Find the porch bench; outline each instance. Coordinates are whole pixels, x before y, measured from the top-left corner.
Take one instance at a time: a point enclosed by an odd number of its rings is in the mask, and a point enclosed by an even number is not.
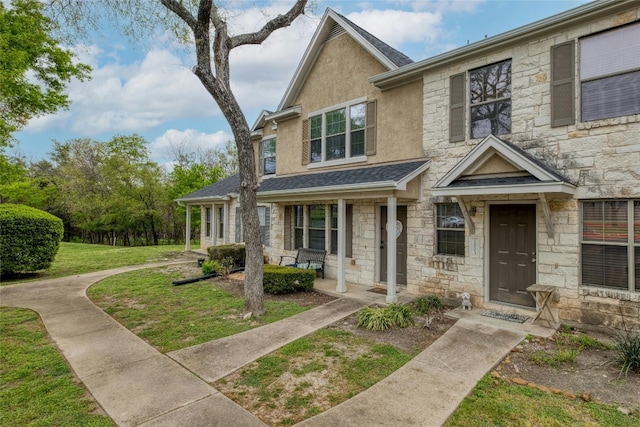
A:
[[[306,248],[299,248],[295,257],[286,255],[280,257],[279,265],[282,265],[283,259],[287,258],[291,258],[295,260],[294,263],[284,265],[298,268],[311,269],[321,273],[323,280],[324,278],[324,266],[326,254],[325,250]]]

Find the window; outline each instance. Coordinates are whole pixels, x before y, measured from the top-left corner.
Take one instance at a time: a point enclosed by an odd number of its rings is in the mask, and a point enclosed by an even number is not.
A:
[[[640,53],[637,42],[640,38],[640,24],[639,22],[580,39],[580,68],[582,121],[586,121],[610,118],[640,113]]]
[[[337,254],[338,248],[338,212],[337,205],[316,205],[306,206],[299,205],[285,207],[284,232],[284,246],[286,250],[298,249],[305,246],[305,233],[308,237],[308,247],[316,249],[325,249],[327,234],[330,238],[330,247],[326,250],[332,254]],[[346,204],[345,229],[346,227],[345,257],[352,257],[352,239],[353,205]],[[327,208],[331,209],[330,210],[331,219],[328,225],[326,220]],[[305,225],[305,215],[308,215],[308,224]]]
[[[218,238],[224,238],[224,209],[225,208],[222,207],[218,208]]]
[[[436,220],[437,240],[437,253],[446,255],[465,256],[465,221],[459,206],[457,203],[437,204],[437,216]]]
[[[481,138],[490,134],[499,135],[511,133],[511,59],[473,70],[469,72],[470,90],[470,116],[471,138]]]
[[[206,208],[205,211],[205,236],[210,238],[211,234],[211,208]]]
[[[351,105],[347,105],[315,115],[309,118],[309,163],[315,163],[365,156],[365,135],[367,123],[367,102],[358,102]]]
[[[244,239],[243,240],[242,227],[242,211],[240,207],[236,207],[235,210],[235,243],[241,243]]]
[[[261,141],[259,149],[259,176],[265,175],[276,174],[276,138],[271,138],[266,140]]]
[[[640,201],[612,200],[614,201],[586,201],[581,203],[581,220],[582,284],[586,286],[595,286],[640,292]]]
[[[325,229],[326,225],[325,222],[326,210],[325,205],[311,205],[309,208],[309,248],[316,249],[325,249]]]

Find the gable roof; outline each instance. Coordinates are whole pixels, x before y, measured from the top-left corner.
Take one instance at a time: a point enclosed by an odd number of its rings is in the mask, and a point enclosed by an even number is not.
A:
[[[493,135],[489,135],[476,145],[473,149],[433,186],[432,191],[434,195],[457,196],[488,194],[556,193],[574,194],[576,187],[563,175],[532,155],[511,142],[503,140]]]
[[[275,199],[286,196],[313,195],[317,197],[332,196],[337,192],[346,192],[361,193],[369,191],[400,190],[405,190],[409,182],[428,169],[431,162],[426,159],[420,159],[407,162],[356,168],[269,178],[262,182],[258,191],[258,198],[266,198]],[[239,175],[234,175],[177,199],[178,202],[209,202],[217,200],[226,200],[239,194],[240,186]]]
[[[390,71],[414,62],[410,58],[380,40],[333,10],[328,7],[317,29],[279,105],[277,111],[291,107],[294,101],[323,47],[325,42],[346,32],[350,36]]]

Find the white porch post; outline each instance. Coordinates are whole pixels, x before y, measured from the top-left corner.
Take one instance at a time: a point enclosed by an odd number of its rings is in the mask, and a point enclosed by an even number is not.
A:
[[[217,229],[218,225],[217,212],[215,204],[211,203],[211,218],[210,235],[209,237],[210,241],[210,245],[212,246],[216,245],[217,233],[218,233]]]
[[[344,198],[339,198],[337,207],[338,223],[338,231],[337,229],[338,239],[337,256],[338,260],[336,293],[344,293],[347,291],[346,284],[345,258],[346,252],[346,204]]]
[[[185,241],[185,251],[190,251],[191,247],[190,246],[190,239],[191,217],[191,205],[186,204],[186,220]]]
[[[225,200],[223,208],[223,233],[224,233],[223,237],[224,245],[229,244],[229,202]]]
[[[396,258],[397,254],[396,235],[397,207],[397,200],[395,196],[389,196],[387,203],[387,222],[386,226],[387,230],[387,290],[386,303],[392,303],[397,302],[396,283]]]
[[[212,210],[211,219],[212,222],[211,227],[211,233],[210,235],[211,245],[217,245],[217,239],[218,233],[217,229],[219,220],[218,221],[218,216],[216,206],[213,202],[211,205],[211,212]]]

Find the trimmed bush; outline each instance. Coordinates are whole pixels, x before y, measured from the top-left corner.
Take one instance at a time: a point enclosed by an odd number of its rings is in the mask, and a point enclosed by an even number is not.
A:
[[[272,294],[284,294],[302,291],[307,292],[312,290],[315,277],[315,270],[304,269],[300,269],[292,267],[273,265],[264,265],[264,292]]]
[[[216,261],[222,264],[227,262],[228,258],[233,260],[233,268],[245,266],[245,245],[230,244],[232,245],[209,246],[207,250],[210,260]]]
[[[41,270],[48,268],[53,260],[59,248],[59,244],[63,236],[64,229],[62,220],[48,213],[25,205],[5,204],[0,204],[0,275]]]

